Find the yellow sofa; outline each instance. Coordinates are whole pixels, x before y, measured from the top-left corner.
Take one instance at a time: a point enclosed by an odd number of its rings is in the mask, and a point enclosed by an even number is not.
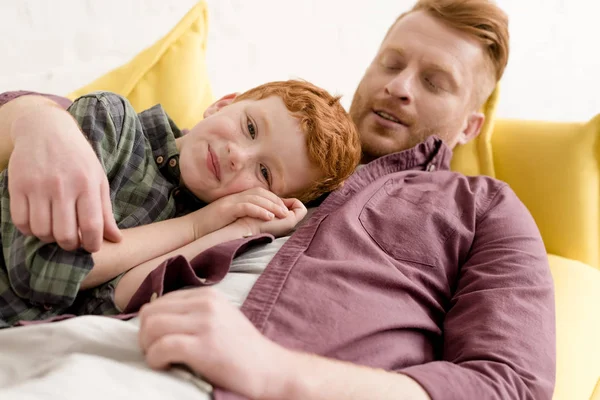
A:
[[[486,122],[478,139],[456,149],[451,168],[469,175],[482,174],[493,176],[509,183],[531,212],[539,227],[547,249],[556,291],[557,359],[557,380],[554,400],[600,400],[600,319],[595,313],[600,297],[600,116],[587,123],[560,123],[495,119],[495,110],[500,95],[497,89],[485,105]],[[112,71],[71,94],[70,98],[95,90],[111,90],[126,96],[138,111],[160,102],[180,127],[190,129],[213,100],[205,57],[208,22],[206,1],[200,1],[167,35],[123,66]]]
[[[586,123],[561,123],[509,120],[496,120],[491,137],[491,149],[495,176],[509,184],[529,209],[537,223],[547,249],[555,286],[557,341],[557,379],[554,400],[600,400],[600,317],[596,313],[600,298],[600,115]]]

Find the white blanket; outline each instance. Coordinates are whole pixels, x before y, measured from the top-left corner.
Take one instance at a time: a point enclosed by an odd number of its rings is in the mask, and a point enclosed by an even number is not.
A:
[[[135,321],[126,322],[104,317],[86,316],[55,323],[0,330],[0,399],[5,400],[60,400],[107,400],[130,399],[157,400],[161,399],[196,400],[207,400],[211,397],[203,386],[210,386],[186,371],[177,369],[166,372],[154,372],[146,366],[137,342],[137,325]]]
[[[0,400],[117,400],[122,399],[161,400],[165,399],[190,400],[209,400],[211,389],[210,385],[187,371],[177,368],[164,372],[151,371],[145,364],[137,340],[137,318],[127,322],[105,317],[85,316],[59,322],[0,330]],[[289,237],[283,237],[266,246],[256,247],[233,260],[230,271],[223,281],[214,286],[224,293],[233,304],[240,306],[264,268]]]

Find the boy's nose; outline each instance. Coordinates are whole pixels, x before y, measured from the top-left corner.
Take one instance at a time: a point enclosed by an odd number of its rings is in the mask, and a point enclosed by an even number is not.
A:
[[[247,163],[248,159],[248,154],[247,150],[239,146],[232,142],[227,145],[227,150],[228,162],[232,171],[238,171],[242,170]]]

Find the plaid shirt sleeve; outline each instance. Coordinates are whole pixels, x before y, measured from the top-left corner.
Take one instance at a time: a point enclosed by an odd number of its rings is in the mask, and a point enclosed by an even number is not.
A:
[[[35,305],[67,307],[72,304],[79,290],[81,282],[93,267],[93,260],[90,253],[83,250],[68,252],[53,243],[47,244],[34,237],[23,235],[11,222],[7,170],[0,175],[1,229],[4,260],[10,285],[17,295]],[[132,137],[137,117],[135,112],[126,100],[117,95],[106,93],[95,93],[76,100],[69,109],[98,156],[108,176],[113,167],[132,155],[129,151],[134,145]]]

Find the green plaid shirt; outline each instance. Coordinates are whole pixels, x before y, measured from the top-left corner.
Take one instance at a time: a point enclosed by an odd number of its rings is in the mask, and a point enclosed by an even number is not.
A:
[[[138,114],[125,98],[107,92],[98,92],[78,98],[68,110],[78,123],[97,155],[108,177],[114,215],[119,227],[123,229],[148,224],[182,215],[204,205],[180,184],[179,162],[175,139],[182,134],[159,105]],[[0,267],[0,323],[11,325],[20,320],[32,320],[45,319],[61,314],[115,314],[119,312],[113,301],[114,288],[120,277],[90,290],[79,291],[80,284],[93,266],[91,254],[81,249],[74,252],[65,251],[54,243],[47,244],[34,237],[22,235],[12,223],[10,212],[7,169],[0,174],[0,229],[3,254]]]

